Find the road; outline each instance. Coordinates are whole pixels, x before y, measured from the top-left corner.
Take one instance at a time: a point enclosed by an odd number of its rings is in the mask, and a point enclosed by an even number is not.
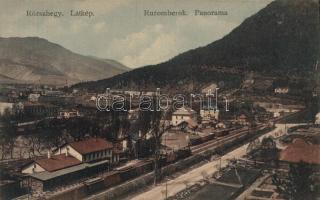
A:
[[[188,186],[193,185],[205,179],[204,175],[207,176],[212,176],[216,172],[217,172],[220,166],[220,159],[214,160],[207,163],[186,173],[179,176],[178,177],[168,181],[167,184],[168,192],[167,190],[168,197],[174,195],[179,192],[184,190]],[[162,183],[147,191],[132,197],[129,199],[136,200],[160,200],[165,199],[165,194],[166,184]],[[248,144],[246,144],[226,154],[221,157],[221,167],[225,167],[230,159],[237,159],[243,157],[246,153],[246,151]],[[273,130],[259,137],[260,141],[264,137],[270,136],[277,137],[279,132],[285,132],[287,128],[294,126],[299,124],[276,124],[276,128]]]

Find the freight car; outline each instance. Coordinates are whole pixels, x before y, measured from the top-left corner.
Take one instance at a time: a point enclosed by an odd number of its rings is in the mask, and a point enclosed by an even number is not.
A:
[[[189,147],[187,147],[182,149],[181,149],[177,151],[171,152],[166,155],[164,155],[164,156],[161,162],[163,162],[160,164],[164,165],[167,165],[171,163],[173,163],[181,159],[183,159],[191,155],[191,151]]]
[[[229,129],[222,129],[215,132],[216,137],[220,137],[228,135],[230,131]]]

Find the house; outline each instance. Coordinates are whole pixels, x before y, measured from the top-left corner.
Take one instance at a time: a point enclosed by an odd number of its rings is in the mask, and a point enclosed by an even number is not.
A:
[[[131,120],[137,120],[139,117],[139,109],[138,108],[136,109],[130,109],[128,112],[128,119]]]
[[[13,111],[13,105],[14,105],[13,103],[5,102],[0,102],[0,116],[2,115],[7,111],[10,113],[14,112]]]
[[[175,126],[171,127],[171,130],[180,131],[186,131],[188,127],[188,125],[189,125],[187,121],[181,121],[180,123]]]
[[[173,112],[171,122],[173,126],[177,126],[179,124],[183,121],[187,121],[191,119],[195,121],[196,121],[197,115],[197,113],[193,110],[189,108],[185,108],[183,107]]]
[[[10,102],[16,102],[18,100],[19,96],[17,92],[15,91],[10,91],[7,95],[9,103]]]
[[[74,142],[67,144],[66,144],[58,149],[59,150],[55,152],[56,155],[68,153],[82,162],[89,162],[101,160],[106,159],[111,161],[112,162],[117,162],[119,159],[119,155],[114,155],[112,154],[113,148],[113,144],[110,142],[104,139],[100,138],[88,138],[90,139],[86,139],[79,141]]]
[[[44,95],[51,96],[63,96],[64,94],[64,92],[57,90],[45,90],[44,93]]]
[[[216,124],[216,128],[223,129],[225,129],[227,127],[226,124],[222,123],[224,122],[220,122]]]
[[[310,164],[320,165],[320,145],[312,144],[311,144],[300,138],[296,138],[295,140],[284,149],[280,152],[279,160],[288,163],[298,163],[302,161],[303,162]]]
[[[194,131],[198,128],[198,124],[194,119],[190,119],[186,121],[188,125],[187,127],[191,130]]]
[[[50,104],[46,104],[30,102],[24,102],[23,105],[23,112],[28,115],[37,116],[44,116],[49,117],[56,116],[56,115],[58,111],[58,107]]]
[[[254,84],[254,79],[253,78],[249,78],[243,81],[243,86],[241,87],[246,88],[247,88]]]
[[[190,137],[189,139],[189,134],[184,132],[179,132],[173,131],[173,132],[169,130],[162,135],[161,140],[161,144],[166,147],[167,147],[167,150],[175,151],[188,148],[189,147]]]
[[[93,176],[97,176],[97,174],[106,172],[110,169],[108,160],[105,160],[93,163],[82,163],[73,165],[72,160],[68,165],[64,164],[63,159],[61,159],[58,165],[58,170],[52,171],[44,171],[37,173],[25,174],[23,181],[23,185],[25,185],[29,188],[32,193],[42,193],[40,192],[51,190],[51,191],[64,186],[76,183],[78,183],[82,180],[87,179]],[[49,161],[44,161],[47,167],[50,165],[46,163],[53,163]],[[47,170],[51,169],[50,168],[46,168]]]
[[[41,95],[36,93],[32,93],[28,95],[28,101],[33,102],[38,102],[40,96]]]
[[[267,112],[274,113],[290,113],[299,111],[305,108],[305,106],[304,105],[292,104],[284,104],[273,102],[261,102],[258,101],[253,103],[254,106],[258,106],[264,108]],[[279,114],[274,114],[277,115]]]
[[[289,88],[287,87],[278,87],[274,89],[274,92],[278,94],[287,94],[289,92]]]
[[[48,152],[48,157],[37,160],[36,160],[32,163],[26,166],[22,169],[22,173],[26,174],[30,174],[42,172],[46,171],[51,172],[63,169],[77,165],[81,164],[81,161],[70,155],[66,154],[53,155],[51,156]]]
[[[128,90],[130,91],[124,91],[125,96],[126,95],[135,96],[140,96],[141,92],[139,91],[132,91]]]
[[[25,182],[27,182],[33,192],[40,192],[53,189],[61,186],[79,182],[79,179],[82,179],[97,175],[99,173],[108,171],[111,165],[118,164],[120,151],[111,143],[101,138],[89,138],[83,140],[65,144],[53,152],[53,156],[49,151],[47,157],[34,160],[23,167],[21,171],[25,174]]]
[[[80,91],[78,89],[74,89],[73,88],[72,93],[78,93]]]
[[[105,139],[99,138],[90,138],[79,141],[73,142],[62,146],[54,152],[52,156],[48,151],[48,157],[36,160],[32,163],[26,166],[22,169],[22,173],[26,173],[28,174],[42,172],[46,171],[50,172],[59,170],[84,163],[91,162],[95,162],[103,160],[107,160],[113,163],[118,162],[119,158],[118,154],[113,155],[113,144]]]
[[[236,122],[237,123],[241,125],[248,125],[249,123],[248,117],[246,115],[242,114],[241,115],[237,117]]]
[[[79,117],[80,115],[79,111],[74,109],[70,109],[72,110],[60,110],[58,113],[58,118],[62,119],[66,119],[70,118]]]
[[[74,95],[70,95],[63,93],[65,92],[59,91],[45,91],[45,93],[39,97],[39,102],[46,103],[58,104],[60,105],[67,104],[71,104],[75,103],[75,97]]]
[[[142,91],[142,95],[148,96],[152,96],[156,95],[156,92],[150,91]]]
[[[274,112],[273,115],[273,117],[277,118],[275,117],[280,117],[281,115],[281,113],[279,112]]]
[[[206,122],[214,120],[218,120],[219,118],[219,110],[217,110],[213,108],[210,108],[206,107],[200,110],[200,115],[202,119],[202,121]]]
[[[204,87],[201,91],[201,93],[206,95],[210,94],[214,94],[217,88],[217,84],[213,83],[210,84]]]
[[[199,129],[199,125],[195,120],[191,119],[187,119],[189,120],[181,121],[177,125],[170,127],[170,130],[178,132],[186,132],[195,131],[198,127]]]
[[[315,117],[315,124],[320,125],[320,112],[318,112]]]
[[[91,101],[96,102],[97,98],[96,96],[91,96],[89,101]]]

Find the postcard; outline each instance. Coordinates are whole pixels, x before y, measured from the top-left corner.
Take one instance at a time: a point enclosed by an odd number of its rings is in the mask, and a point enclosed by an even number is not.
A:
[[[320,31],[319,0],[75,0],[0,0],[0,199],[46,199],[55,200],[82,199],[93,200],[108,199],[121,200],[250,200],[265,199],[312,200],[320,198],[320,100]]]

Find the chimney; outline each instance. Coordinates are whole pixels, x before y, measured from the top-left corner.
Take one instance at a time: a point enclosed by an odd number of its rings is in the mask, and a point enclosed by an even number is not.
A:
[[[66,158],[69,154],[69,148],[67,146],[65,154]]]
[[[48,159],[52,158],[51,157],[51,153],[50,150],[48,150],[47,155]]]
[[[139,131],[139,135],[138,135],[140,139],[142,137],[142,133],[140,129]]]

